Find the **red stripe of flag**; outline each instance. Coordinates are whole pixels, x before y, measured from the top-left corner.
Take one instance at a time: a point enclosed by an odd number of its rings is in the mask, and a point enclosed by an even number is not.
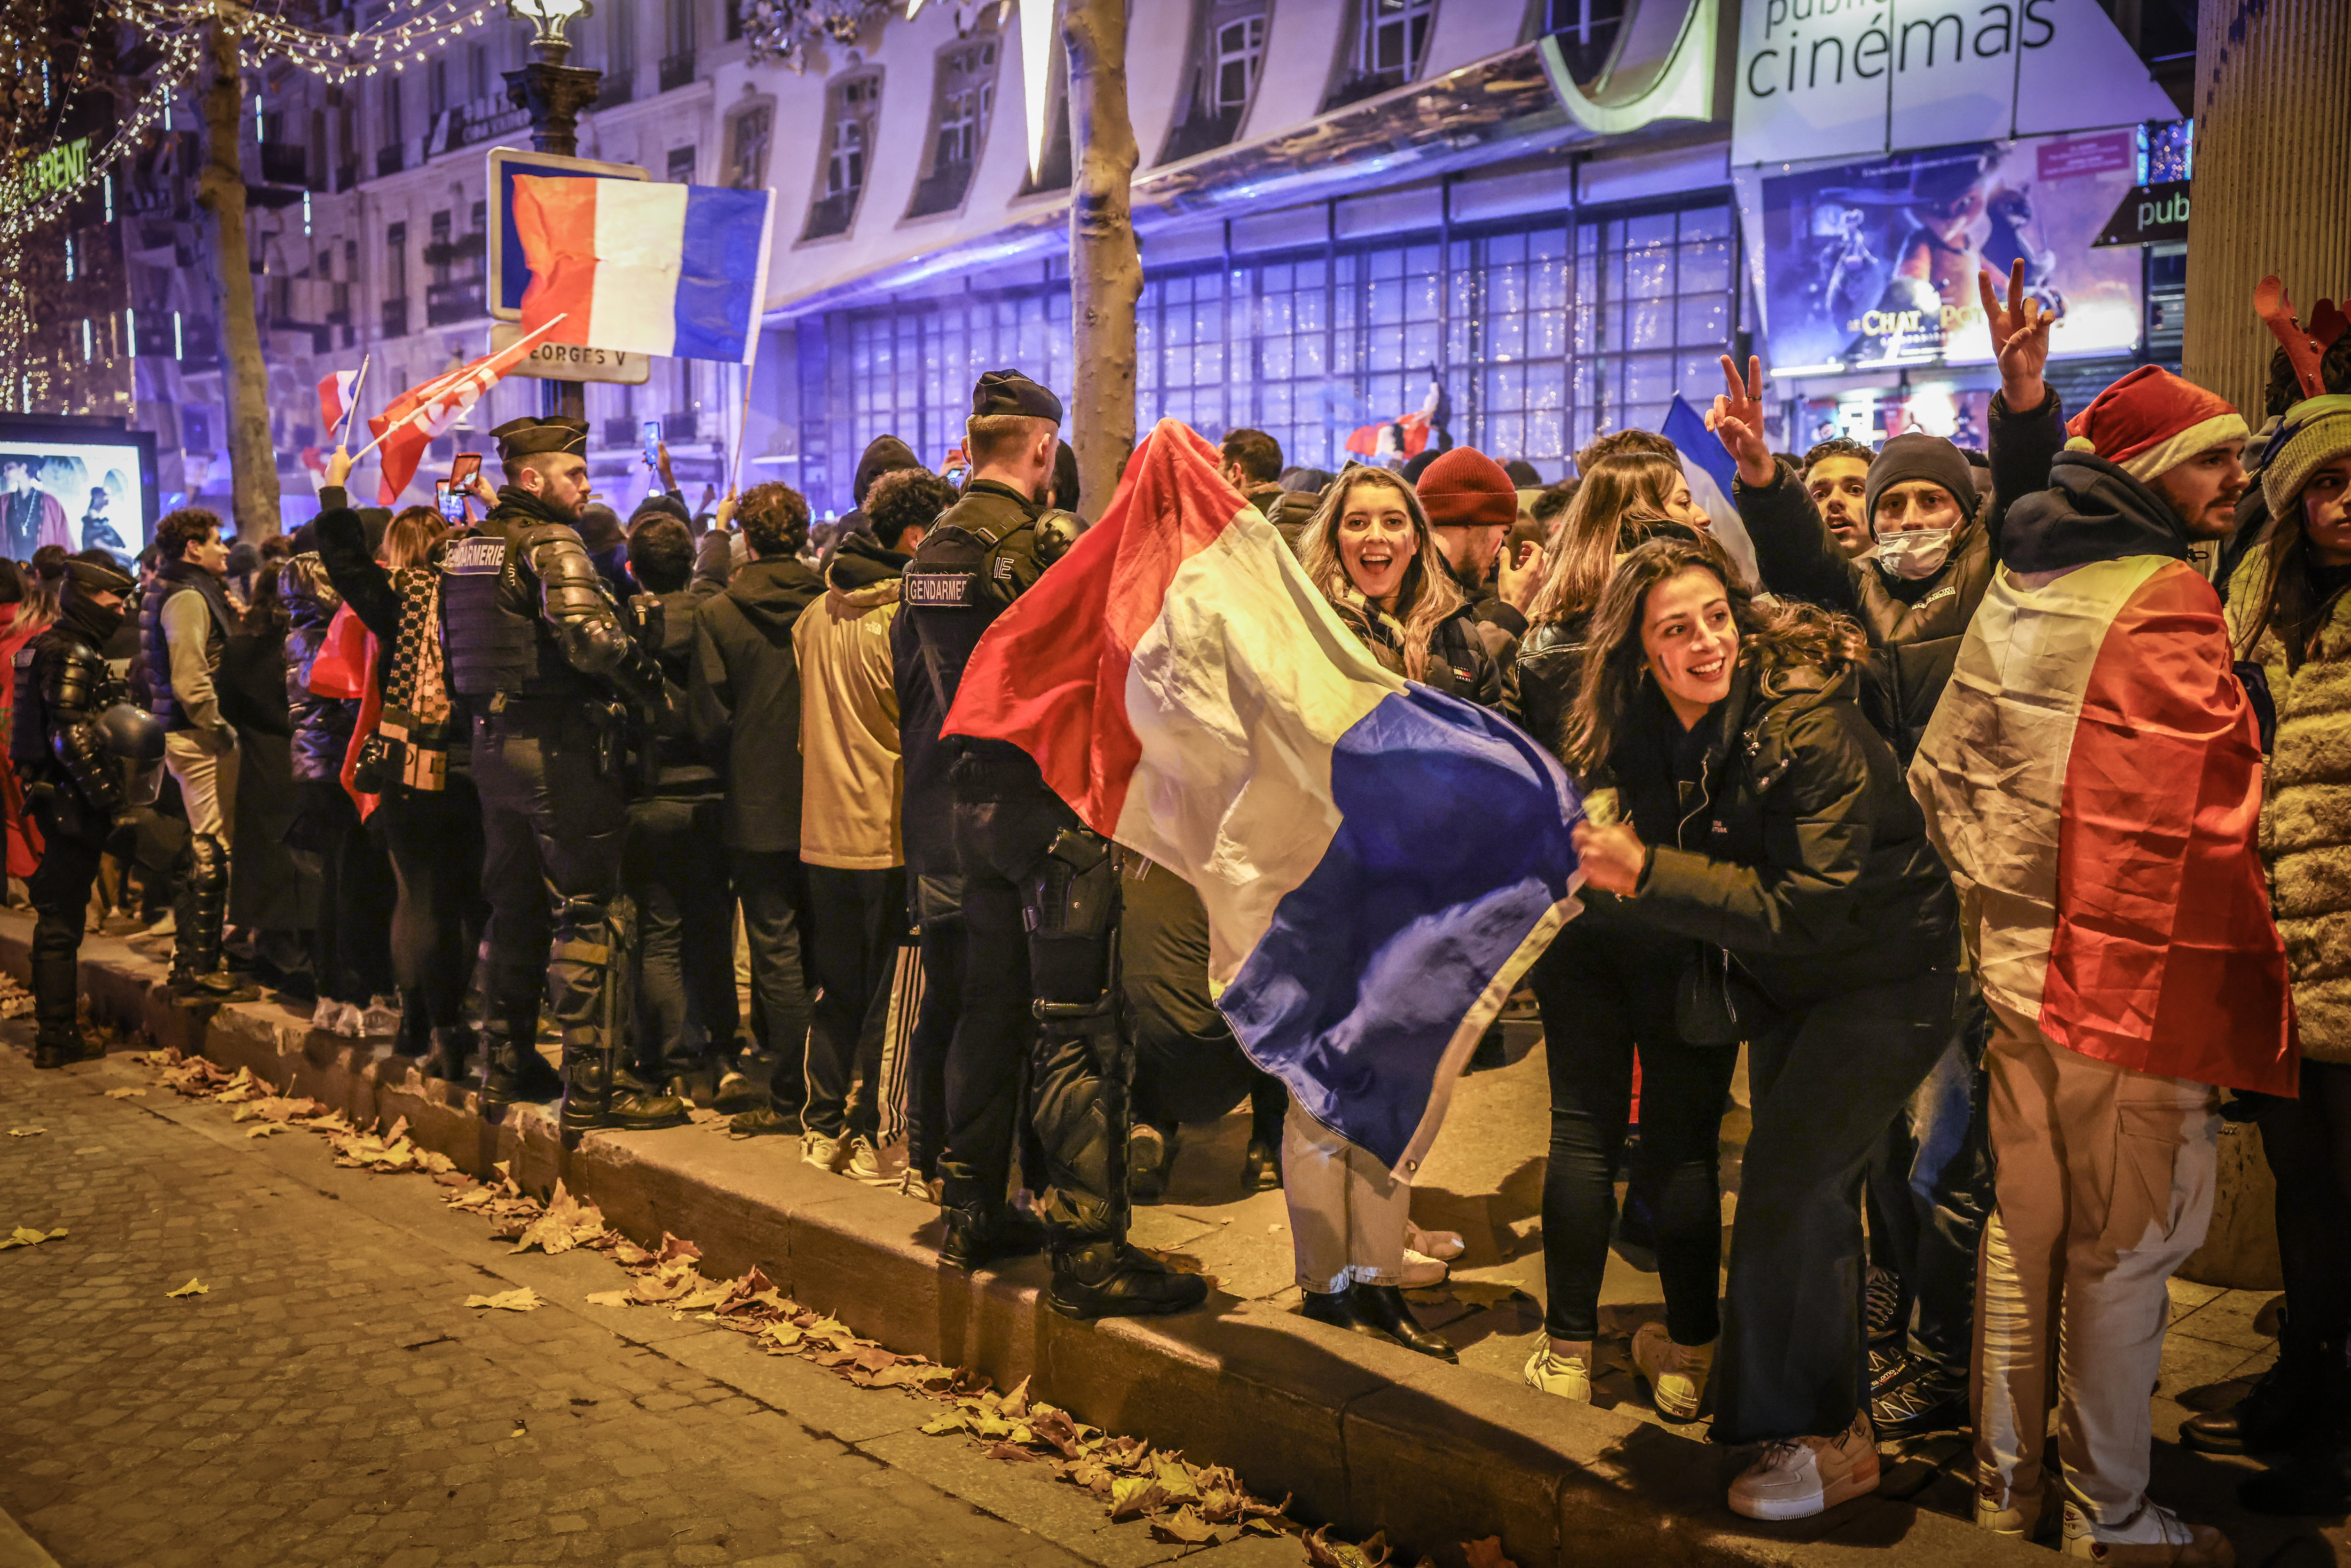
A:
[[[2083,1054],[2148,1072],[2288,1096],[2295,1092],[2298,1060],[2289,1022],[2286,964],[2253,842],[2262,794],[2262,757],[2251,707],[2232,671],[2220,605],[2213,588],[2186,565],[2168,565],[2146,581],[2113,620],[2088,675],[2064,779],[2059,821],[2058,916],[2043,988],[2042,1027],[2051,1039]]]
[[[1134,647],[1160,615],[1177,570],[1222,534],[1249,504],[1217,472],[1218,451],[1181,422],[1164,418],[1136,450],[1105,513],[1095,525],[989,628],[967,665],[945,732],[1009,741],[1032,756],[1049,785],[1096,831],[1111,836],[1142,749],[1126,713],[1125,689]]]
[[[592,177],[517,176],[515,181],[514,210],[517,230],[532,276],[520,302],[520,325],[527,335],[559,315],[568,318],[547,333],[545,340],[582,345],[590,343],[591,309],[597,258],[595,246],[597,189],[603,182]]]

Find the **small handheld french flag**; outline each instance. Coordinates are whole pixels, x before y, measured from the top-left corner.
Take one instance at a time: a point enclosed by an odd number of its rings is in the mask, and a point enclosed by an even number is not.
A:
[[[335,371],[321,380],[318,384],[321,418],[329,444],[338,438],[353,406],[357,371]]]
[[[764,302],[772,225],[773,192],[599,178],[517,175],[514,182],[515,223],[532,277],[519,306],[526,334],[560,315],[568,317],[547,336],[552,341],[677,358],[749,362]]]

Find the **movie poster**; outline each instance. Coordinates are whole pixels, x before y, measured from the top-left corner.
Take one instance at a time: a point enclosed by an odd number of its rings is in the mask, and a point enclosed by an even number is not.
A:
[[[152,528],[141,476],[141,448],[135,444],[59,439],[46,432],[37,439],[19,434],[0,422],[0,557],[26,563],[39,548],[56,543],[69,551],[100,547],[128,563],[146,546]]]
[[[2133,248],[2092,249],[2093,241],[2136,181],[2136,138],[2129,130],[1940,148],[1769,179],[1762,185],[1770,365],[1780,372],[1989,360],[1991,352],[1975,277],[1988,267],[2005,283],[2013,261],[2022,259],[2030,295],[2060,318],[2052,332],[2053,356],[2128,353],[2138,348],[2144,319],[2140,255]]]

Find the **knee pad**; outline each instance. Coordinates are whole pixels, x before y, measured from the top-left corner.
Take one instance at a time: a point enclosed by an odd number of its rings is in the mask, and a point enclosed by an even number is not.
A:
[[[209,834],[194,834],[191,839],[189,879],[191,885],[201,893],[214,894],[225,889],[229,875],[229,851],[216,836]]]

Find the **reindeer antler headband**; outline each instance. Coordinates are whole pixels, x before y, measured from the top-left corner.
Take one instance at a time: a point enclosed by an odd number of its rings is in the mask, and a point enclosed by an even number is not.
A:
[[[2281,282],[2273,274],[2262,279],[2253,297],[2257,311],[2284,350],[2305,397],[2318,397],[2325,392],[2321,371],[2322,358],[2351,323],[2332,299],[2321,298],[2314,307],[2307,331],[2301,324]]]

